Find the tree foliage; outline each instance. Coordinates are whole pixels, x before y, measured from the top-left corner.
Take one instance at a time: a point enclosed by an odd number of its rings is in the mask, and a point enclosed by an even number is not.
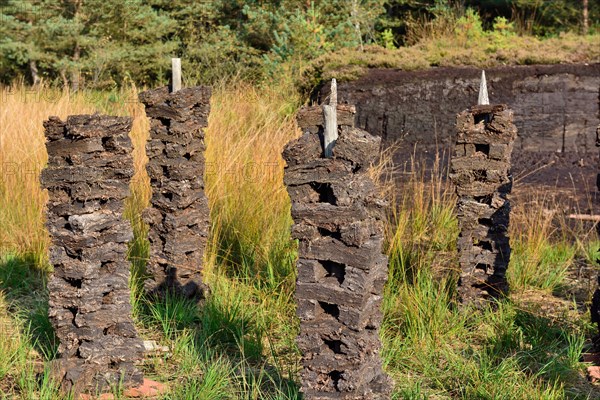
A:
[[[104,88],[119,85],[129,81],[149,85],[166,83],[171,56],[184,57],[184,74],[189,81],[209,83],[231,75],[238,75],[251,80],[259,80],[267,76],[276,76],[283,70],[297,73],[309,62],[325,53],[347,48],[357,48],[376,43],[387,48],[418,41],[423,37],[456,29],[457,24],[480,21],[482,29],[500,31],[504,25],[512,32],[542,35],[554,35],[564,30],[577,30],[582,22],[582,0],[445,0],[214,0],[208,1],[170,0],[0,0],[0,81],[8,83],[21,76],[33,84],[41,80],[70,86],[75,89],[82,85]],[[589,13],[592,26],[597,28],[600,6],[591,1]]]

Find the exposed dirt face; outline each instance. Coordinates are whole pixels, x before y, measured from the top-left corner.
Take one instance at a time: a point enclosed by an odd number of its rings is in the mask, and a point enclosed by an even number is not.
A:
[[[600,214],[600,194],[597,189],[596,182],[599,161],[597,152],[588,154],[557,154],[549,153],[541,154],[530,152],[520,152],[513,155],[513,175],[515,180],[513,192],[517,199],[526,195],[530,196],[534,193],[545,198],[551,203],[559,204],[565,213]]]
[[[486,70],[487,83],[491,104],[508,104],[513,111],[518,134],[513,153],[514,194],[536,190],[542,195],[556,196],[566,207],[578,212],[600,211],[596,197],[596,175],[598,171],[598,150],[595,146],[595,131],[600,122],[600,64],[544,65],[499,67]],[[438,155],[447,160],[450,146],[454,141],[456,114],[477,102],[481,71],[470,67],[459,68],[437,68],[421,71],[405,71],[386,69],[374,69],[358,80],[338,84],[338,100],[343,103],[355,104],[357,108],[357,126],[382,137],[387,145],[398,143],[399,149],[394,155],[399,164],[409,162],[412,156],[430,162]],[[315,100],[326,97],[330,88],[326,85],[314,95]]]

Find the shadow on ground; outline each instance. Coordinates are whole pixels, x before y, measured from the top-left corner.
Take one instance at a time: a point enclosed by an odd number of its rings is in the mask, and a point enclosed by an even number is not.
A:
[[[270,346],[269,334],[257,320],[257,309],[252,309],[251,288],[233,277],[221,276],[215,279],[206,298],[200,301],[185,297],[167,288],[178,287],[177,281],[159,285],[166,289],[154,295],[144,295],[143,278],[145,274],[144,263],[139,261],[146,255],[143,249],[133,267],[133,292],[137,296],[134,301],[134,313],[145,329],[154,333],[159,332],[167,339],[174,358],[166,362],[176,364],[177,372],[168,378],[172,391],[165,399],[194,398],[232,398],[232,390],[243,398],[253,398],[285,400],[299,399],[298,387],[288,376],[294,376],[295,371],[285,371],[285,362],[280,362]],[[146,362],[146,373],[160,380],[166,379],[164,365],[155,365]]]
[[[1,255],[0,260],[0,291],[4,294],[10,315],[23,320],[22,326],[26,334],[31,338],[34,349],[47,360],[52,359],[56,356],[58,343],[48,316],[48,293],[46,287],[47,273],[41,270],[32,259],[10,255]]]

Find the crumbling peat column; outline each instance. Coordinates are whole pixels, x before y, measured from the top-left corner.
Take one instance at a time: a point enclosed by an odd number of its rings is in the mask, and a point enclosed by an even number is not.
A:
[[[300,333],[296,341],[302,354],[301,389],[306,400],[325,399],[389,399],[392,385],[388,376],[383,372],[379,353],[381,347],[378,332],[382,317],[380,309],[384,284],[387,278],[388,260],[382,253],[383,232],[382,211],[384,205],[366,171],[369,165],[378,155],[380,139],[353,127],[354,106],[338,106],[336,130],[339,134],[331,158],[325,158],[321,141],[325,130],[322,107],[308,107],[299,111],[298,122],[304,132],[303,136],[287,145],[282,155],[287,163],[284,180],[291,200],[293,221],[292,237],[299,240],[298,276],[296,289],[297,313],[300,319]]]
[[[451,161],[450,179],[456,187],[456,192],[458,196],[457,209],[460,232],[457,245],[459,257],[460,273],[458,292],[462,302],[482,306],[489,298],[496,298],[508,291],[506,272],[510,257],[510,249],[508,233],[510,205],[507,197],[512,188],[511,163],[511,154],[517,131],[513,123],[513,112],[505,105],[477,105],[459,114],[457,118],[457,135],[455,151]]]
[[[172,93],[166,87],[141,93],[139,97],[146,109],[146,114],[150,120],[150,137],[145,149],[149,159],[147,169],[152,189],[151,207],[144,212],[144,220],[149,226],[150,258],[147,267],[149,278],[146,282],[147,292],[156,293],[172,290],[191,298],[202,299],[206,287],[202,281],[202,264],[210,226],[208,201],[204,191],[205,150],[204,129],[208,124],[210,105],[211,89],[207,87],[186,88]]]
[[[53,371],[65,391],[96,393],[108,391],[122,383],[123,387],[133,387],[142,384],[143,374],[135,365],[142,361],[144,348],[132,322],[129,283],[130,265],[127,259],[128,243],[133,236],[129,222],[123,218],[124,202],[129,193],[129,184],[134,172],[131,143],[128,136],[131,126],[131,118],[94,115],[69,116],[65,123],[54,116],[44,123],[48,155],[48,166],[42,173],[42,185],[48,190],[47,225],[52,241],[50,260],[55,269],[48,282],[49,296],[49,315],[59,341],[59,359],[54,362]]]

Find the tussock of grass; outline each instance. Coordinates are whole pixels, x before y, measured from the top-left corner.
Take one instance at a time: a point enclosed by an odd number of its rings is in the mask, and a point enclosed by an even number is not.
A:
[[[520,197],[521,202],[513,202],[510,230],[512,253],[508,272],[509,282],[514,291],[521,291],[533,289],[549,293],[569,292],[570,281],[580,273],[573,273],[583,267],[593,271],[600,271],[598,267],[600,247],[595,226],[570,219],[561,211],[562,206],[543,196],[533,195]],[[589,282],[579,282],[580,289],[585,289]],[[591,288],[596,283],[590,283]]]
[[[48,319],[47,295],[44,286],[44,274],[29,261],[12,255],[0,255],[0,393],[11,398],[32,398],[34,393],[39,399],[54,399],[58,397],[58,389],[56,384],[50,380],[49,370],[43,367],[43,360],[52,358],[56,355],[57,343]]]
[[[7,375],[14,371],[16,366],[21,366],[24,360],[19,359],[19,356],[24,353],[22,349],[24,345],[22,339],[21,335],[17,328],[13,323],[7,311],[8,305],[3,293],[0,296],[0,337],[4,338],[0,342],[0,354],[2,354],[2,358],[0,358],[0,382],[2,382],[6,379]]]
[[[457,308],[455,301],[456,269],[455,241],[458,234],[457,222],[453,212],[455,201],[452,191],[439,177],[443,173],[436,164],[429,179],[416,174],[404,182],[399,205],[391,215],[393,223],[389,235],[390,274],[384,298],[384,322],[381,333],[384,343],[383,355],[388,372],[396,379],[396,398],[415,399],[429,398],[542,399],[585,398],[595,390],[581,383],[582,365],[579,360],[587,330],[586,318],[571,301],[557,298],[551,293],[564,279],[574,257],[576,246],[567,235],[556,235],[552,218],[540,218],[543,207],[536,211],[520,209],[514,210],[511,228],[514,251],[508,273],[514,294],[494,307],[482,311]],[[418,171],[420,166],[413,164],[410,171]]]
[[[281,154],[284,145],[299,134],[293,115],[299,100],[291,89],[266,87],[261,89],[241,84],[215,91],[211,104],[211,113],[206,136],[206,189],[211,208],[214,237],[213,244],[218,256],[218,262],[229,266],[229,271],[237,272],[241,276],[255,277],[260,280],[274,284],[291,272],[294,251],[289,240],[289,230],[291,223],[289,199],[283,183],[283,161]]]
[[[388,228],[388,254],[390,258],[390,279],[398,278],[403,281],[413,280],[413,274],[423,269],[433,271],[440,276],[452,269],[453,254],[458,233],[458,223],[454,214],[455,196],[447,181],[442,180],[443,171],[438,158],[435,162],[428,179],[424,174],[425,169],[415,161],[403,175],[410,177],[402,182],[389,181],[385,184],[392,187],[386,191],[391,194],[390,201],[391,206]],[[391,165],[391,151],[385,153],[381,163]],[[398,186],[402,187],[401,191],[396,190]],[[404,268],[395,268],[401,265]]]

